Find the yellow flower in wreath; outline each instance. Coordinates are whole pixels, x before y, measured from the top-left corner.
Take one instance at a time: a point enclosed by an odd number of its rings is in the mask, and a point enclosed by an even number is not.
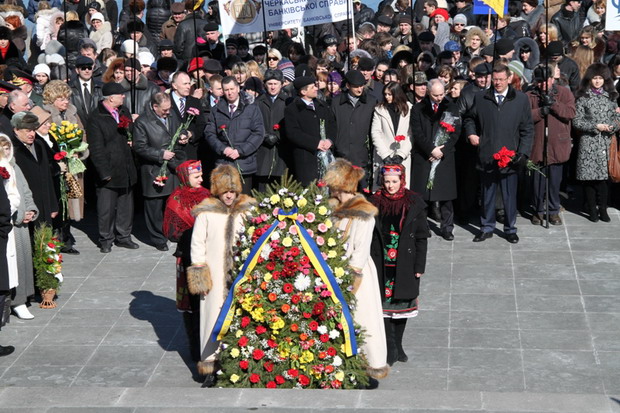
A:
[[[262,308],[257,308],[253,310],[252,309],[251,314],[253,319],[258,322],[264,322],[265,318],[264,317],[264,309]]]
[[[311,352],[307,350],[303,351],[301,356],[300,358],[300,362],[303,363],[309,363],[313,361],[314,359],[314,354]]]
[[[342,381],[344,380],[344,372],[342,370],[338,370],[335,374],[334,376],[337,380]]]
[[[270,203],[273,205],[277,204],[281,199],[279,195],[277,194],[275,194],[270,197]]]
[[[328,213],[328,209],[324,206],[320,206],[318,210],[318,213],[321,215],[326,215]]]
[[[231,349],[230,355],[234,358],[237,358],[240,354],[240,350],[238,348],[235,348]]]
[[[302,197],[298,199],[297,204],[298,207],[301,208],[305,207],[307,204],[307,200],[303,197]]]
[[[235,383],[239,381],[240,378],[241,377],[236,374],[232,374],[230,377],[230,381],[233,383]]]
[[[287,197],[284,201],[284,205],[286,208],[290,208],[294,205],[294,201],[290,198]]]

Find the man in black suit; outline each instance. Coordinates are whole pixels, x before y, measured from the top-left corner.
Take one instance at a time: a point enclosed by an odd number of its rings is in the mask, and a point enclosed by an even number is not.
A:
[[[200,100],[190,95],[192,86],[190,77],[186,72],[178,71],[173,76],[171,82],[171,95],[172,105],[170,114],[178,125],[187,120],[189,108],[194,108],[200,111],[202,106]],[[189,142],[182,149],[186,154],[186,159],[198,159],[198,149],[204,128],[205,122],[201,112],[201,115],[193,119],[188,129],[189,133]]]
[[[83,123],[87,120],[90,113],[96,108],[98,103],[102,96],[101,92],[102,82],[93,78],[94,61],[90,58],[85,56],[79,56],[76,60],[76,69],[77,76],[68,83],[72,90],[71,98],[72,104],[76,107],[78,116]]]

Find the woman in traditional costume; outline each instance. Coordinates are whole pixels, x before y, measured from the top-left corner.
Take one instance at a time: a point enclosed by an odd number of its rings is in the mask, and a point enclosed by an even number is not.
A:
[[[187,280],[190,293],[200,295],[200,360],[198,364],[198,372],[206,377],[202,387],[210,387],[214,385],[220,343],[211,339],[212,331],[233,279],[233,246],[236,236],[242,228],[246,215],[255,203],[254,199],[242,193],[241,178],[236,168],[230,165],[220,165],[211,174],[211,197],[203,201],[192,210],[196,220],[191,240],[191,256],[192,266],[187,269]]]
[[[393,365],[396,361],[405,362],[409,359],[403,349],[402,342],[407,319],[417,316],[420,278],[425,272],[427,249],[427,239],[430,235],[425,210],[426,205],[419,194],[406,189],[406,170],[404,165],[387,165],[381,168],[382,188],[369,199],[379,210],[377,218],[377,229],[373,238],[371,256],[377,267],[383,303],[383,313],[387,343],[387,360],[389,365]]]
[[[342,240],[346,243],[346,254],[349,260],[350,269],[355,272],[354,291],[357,301],[357,307],[354,314],[355,321],[365,329],[365,344],[361,347],[368,363],[367,371],[370,378],[379,379],[386,377],[389,371],[387,363],[387,352],[380,291],[376,268],[370,256],[370,249],[377,208],[367,201],[363,195],[356,192],[359,182],[364,176],[363,169],[353,166],[350,162],[343,159],[338,159],[329,166],[324,179],[330,191],[333,205],[333,215],[336,220],[335,225],[344,232]]]
[[[192,208],[211,195],[209,190],[201,186],[203,179],[201,161],[189,160],[179,165],[176,169],[180,184],[168,198],[164,214],[163,229],[165,235],[170,241],[178,243],[174,255],[176,259],[176,304],[177,310],[183,313],[185,328],[188,335],[192,357],[196,361],[200,360],[199,319],[199,308],[200,300],[199,296],[190,294],[187,285],[187,279],[186,270],[191,264],[190,246],[195,218],[191,212]]]

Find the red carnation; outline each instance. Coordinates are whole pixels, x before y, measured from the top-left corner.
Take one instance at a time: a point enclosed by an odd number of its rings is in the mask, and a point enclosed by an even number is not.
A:
[[[240,347],[244,347],[246,346],[248,342],[248,338],[245,336],[243,336],[239,339],[238,344]]]
[[[311,323],[310,321],[309,327],[312,331],[316,331],[317,330],[319,326],[317,322],[316,321],[312,321]]]
[[[323,180],[319,180],[316,185],[318,186],[316,187],[325,187],[327,185],[325,181]]]
[[[275,378],[276,383],[281,385],[282,384],[285,382],[285,378],[283,376],[279,375],[278,374]]]
[[[272,389],[277,387],[275,382],[274,381],[270,381],[266,384],[266,388],[272,388]]]
[[[131,119],[126,116],[121,116],[118,123],[118,127],[121,128],[128,128],[131,124]]]
[[[455,132],[455,130],[454,126],[448,123],[442,121],[441,123],[440,121],[440,125],[449,133]]]
[[[310,384],[310,380],[309,377],[306,376],[302,374],[302,375],[299,376],[298,381],[304,387],[309,385]]]
[[[332,357],[336,355],[337,353],[336,349],[333,347],[329,347],[327,351],[328,355],[332,356]]]
[[[256,328],[256,334],[260,335],[261,334],[265,333],[267,330],[264,326],[260,325],[259,324]]]
[[[244,370],[247,370],[249,366],[249,362],[246,360],[241,360],[239,363],[239,367]]]
[[[259,349],[255,349],[252,354],[253,359],[258,361],[264,357],[264,353],[263,351]]]
[[[285,293],[289,293],[293,292],[293,285],[289,283],[285,283],[283,286],[283,290]]]
[[[290,250],[290,254],[294,257],[296,257],[298,256],[300,252],[298,247],[292,247]]]
[[[0,167],[0,177],[4,179],[8,179],[10,178],[10,174],[6,168],[4,167]]]
[[[63,159],[67,156],[67,152],[66,151],[62,151],[55,154],[54,155],[54,160],[59,161]]]
[[[277,342],[271,339],[270,338],[267,342],[268,346],[272,348],[277,348],[278,346]]]
[[[227,126],[224,124],[219,127],[221,130],[225,130]]]
[[[291,301],[294,305],[295,304],[299,303],[300,299],[300,296],[298,295],[294,295],[291,297]]]
[[[241,327],[244,328],[248,326],[250,322],[250,318],[248,316],[244,316],[246,317],[243,317],[241,323]]]
[[[312,314],[307,312],[303,312],[303,317],[306,318],[311,318]]]
[[[297,369],[290,369],[289,368],[288,373],[291,377],[297,377],[299,373]]]
[[[405,140],[405,136],[403,135],[396,135],[394,139],[395,139],[396,142],[400,142]]]
[[[325,343],[329,341],[329,335],[327,334],[321,334],[319,338],[321,342]]]
[[[53,249],[57,246],[52,242],[51,242],[47,244],[48,247]]]
[[[254,373],[255,374],[251,374],[249,379],[251,383],[257,384],[256,383],[260,382],[260,376],[258,374]]]
[[[272,261],[270,261],[270,262],[266,264],[266,269],[269,271],[273,271],[275,268],[275,263]]]
[[[268,361],[264,363],[263,366],[267,372],[272,372],[274,368],[274,366],[273,362],[269,361]]]
[[[273,126],[273,130],[276,131],[278,131],[280,129],[280,125],[278,124],[274,124]]]

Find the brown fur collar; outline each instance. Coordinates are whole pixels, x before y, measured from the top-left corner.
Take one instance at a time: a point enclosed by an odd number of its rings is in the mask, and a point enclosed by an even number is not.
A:
[[[209,212],[234,215],[248,211],[253,206],[256,204],[256,200],[248,195],[240,194],[230,208],[228,207],[216,197],[207,198],[197,205],[192,210],[192,215],[196,216],[204,212]]]
[[[341,219],[345,218],[369,220],[375,217],[378,213],[378,209],[368,201],[367,201],[363,195],[357,194],[355,197],[343,203],[336,203],[333,213],[334,217]],[[330,205],[332,201],[330,200]]]

